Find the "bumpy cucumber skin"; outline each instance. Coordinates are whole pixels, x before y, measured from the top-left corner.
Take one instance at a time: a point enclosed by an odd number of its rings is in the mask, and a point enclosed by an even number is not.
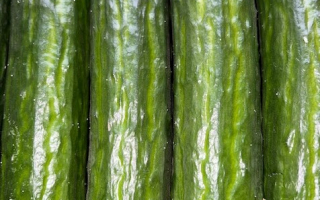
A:
[[[87,199],[91,200],[100,199],[163,199],[165,189],[164,168],[169,116],[167,109],[167,51],[165,10],[164,6],[166,2],[162,0],[146,1],[139,1],[125,0],[121,1],[111,0],[92,1],[92,13],[91,58],[92,62],[91,69],[91,126],[88,170],[89,174]]]
[[[88,2],[79,0],[51,1],[34,0],[36,1],[11,1],[11,18],[9,63],[7,74],[4,125],[2,135],[2,157],[0,191],[0,199],[85,199],[85,182],[88,123],[87,119],[88,109],[88,77],[89,73],[88,52],[88,26],[87,10]]]
[[[316,0],[305,1],[299,0],[288,1],[284,0],[275,1],[267,0],[259,0],[259,18],[261,29],[261,49],[263,72],[263,108],[264,158],[264,193],[267,200],[293,199],[306,200],[320,199],[320,150],[319,146],[320,116],[320,50],[320,28],[320,2]]]
[[[181,200],[197,199],[234,200],[253,199],[262,200],[262,160],[261,147],[262,139],[261,135],[260,84],[257,37],[256,16],[254,1],[190,0],[173,0],[174,65],[174,93],[175,111],[174,182],[172,198]]]

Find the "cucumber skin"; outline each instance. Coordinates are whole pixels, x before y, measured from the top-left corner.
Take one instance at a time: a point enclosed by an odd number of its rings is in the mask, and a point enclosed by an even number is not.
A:
[[[206,199],[225,200],[262,199],[262,146],[260,104],[260,78],[259,71],[255,1],[222,1],[202,0],[198,1],[188,0],[173,0],[174,66],[174,104],[175,132],[173,190],[172,195],[173,199]]]
[[[168,139],[169,115],[167,109],[167,76],[168,72],[167,63],[166,16],[165,5],[166,1],[162,0],[148,1],[137,1],[125,0],[121,1],[111,0],[92,1],[92,28],[91,43],[92,51],[91,58],[92,62],[91,69],[91,126],[88,169],[89,174],[87,199],[164,199],[167,184],[167,180],[164,175],[165,171],[166,149]]]
[[[0,199],[85,199],[85,185],[88,121],[88,91],[89,87],[88,76],[88,38],[89,34],[86,16],[88,2],[68,0],[63,2],[43,1],[11,1],[11,18],[9,63],[7,71],[7,81],[6,88],[4,125],[2,135],[2,156],[0,190]],[[76,35],[81,31],[82,35]]]
[[[263,72],[263,115],[264,151],[264,191],[266,200],[291,199],[307,200],[320,199],[320,165],[319,130],[320,108],[319,104],[320,100],[319,92],[320,80],[319,73],[320,53],[319,49],[320,41],[319,16],[320,2],[315,0],[303,2],[298,0],[284,1],[258,0],[261,32],[261,49]]]

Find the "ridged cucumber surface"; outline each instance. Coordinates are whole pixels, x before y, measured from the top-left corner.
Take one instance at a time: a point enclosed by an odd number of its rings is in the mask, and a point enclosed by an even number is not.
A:
[[[87,199],[91,200],[102,199],[163,199],[166,186],[164,175],[169,116],[167,109],[167,69],[166,10],[164,0],[155,0],[151,1],[137,0],[98,0],[91,3],[92,14],[91,21],[92,30],[91,39],[91,111],[90,115],[91,127],[88,170],[89,174]]]
[[[88,61],[89,31],[87,12],[89,12],[87,0],[65,0],[61,1],[47,0],[35,0],[33,1],[11,1],[11,21],[9,53],[9,64],[7,70],[7,82],[6,86],[4,124],[2,135],[2,155],[0,193],[0,199],[6,200],[11,199],[27,200],[34,199],[54,199],[58,200],[75,199],[85,199],[85,183],[87,147],[89,86],[88,77],[89,65]]]
[[[261,29],[261,49],[263,72],[263,115],[264,151],[264,193],[267,200],[289,199],[309,200],[320,199],[320,149],[319,145],[320,139],[320,50],[320,1],[314,0],[305,1],[299,0],[288,1],[284,0],[275,1],[267,0],[259,0],[259,17]]]
[[[174,171],[174,182],[172,195],[173,199],[186,200],[194,199],[235,200],[253,199],[262,200],[262,147],[260,105],[260,82],[256,19],[256,12],[254,1],[193,0],[172,0],[173,8],[174,74],[174,116],[175,120]]]

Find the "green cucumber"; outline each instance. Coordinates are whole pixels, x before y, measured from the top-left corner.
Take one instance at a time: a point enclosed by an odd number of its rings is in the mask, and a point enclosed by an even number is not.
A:
[[[150,1],[126,0],[119,1],[115,0],[98,0],[91,3],[92,14],[91,57],[91,109],[90,120],[91,126],[88,168],[89,173],[87,198],[91,200],[102,199],[164,199],[166,184],[165,171],[166,149],[168,138],[169,116],[167,102],[168,93],[167,82],[168,77],[167,60],[166,18],[165,1],[161,0]]]
[[[172,193],[173,199],[186,200],[193,199],[236,200],[253,199],[262,200],[262,144],[260,106],[260,82],[256,19],[256,13],[254,1],[227,1],[219,0],[215,1],[203,0],[173,0],[174,66],[174,107],[175,131],[173,192]]]
[[[88,10],[88,1],[82,0],[65,0],[61,1],[45,0],[37,0],[33,1],[11,1],[11,18],[9,64],[7,70],[7,76],[3,132],[2,133],[2,156],[0,190],[0,199],[54,199],[58,200],[65,199],[85,199],[86,187],[85,185],[88,129],[89,75],[89,57],[88,53],[89,41],[88,19],[87,14]]]
[[[304,1],[300,0],[284,1],[259,0],[259,15],[261,30],[261,49],[263,72],[263,108],[264,158],[264,191],[266,200],[294,199],[305,200],[320,199],[320,149],[319,145],[320,139],[319,131],[320,109],[320,35],[320,2],[316,0]]]

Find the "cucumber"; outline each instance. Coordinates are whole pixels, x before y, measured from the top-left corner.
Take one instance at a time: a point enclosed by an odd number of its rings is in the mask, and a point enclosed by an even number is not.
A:
[[[320,106],[320,78],[319,74],[320,54],[319,48],[320,42],[320,19],[319,15],[320,9],[320,2],[315,0],[307,1],[295,0],[289,1],[281,0],[277,1],[265,0],[259,0],[259,15],[261,31],[261,49],[263,72],[263,107],[264,159],[264,191],[266,200],[289,199],[296,199],[303,200],[320,199],[320,150],[319,145],[320,137],[319,132]]]
[[[186,200],[193,199],[238,200],[249,199],[262,200],[262,147],[260,99],[260,86],[259,63],[256,20],[256,9],[253,1],[173,0],[173,7],[174,71],[174,111],[175,131],[173,192],[172,193],[173,199]]]
[[[91,3],[92,14],[91,57],[91,95],[90,124],[91,124],[88,169],[88,188],[87,199],[163,199],[167,183],[165,165],[170,116],[167,110],[168,106],[168,86],[167,82],[168,76],[166,26],[166,1],[162,0],[147,1],[117,0],[98,0]]]
[[[88,1],[82,0],[65,0],[61,1],[45,0],[37,0],[33,1],[11,1],[11,18],[9,64],[7,71],[7,78],[5,102],[4,121],[2,136],[2,156],[0,190],[0,199],[85,199],[86,188],[85,184],[88,129],[89,75],[89,59],[88,50],[89,46]]]

